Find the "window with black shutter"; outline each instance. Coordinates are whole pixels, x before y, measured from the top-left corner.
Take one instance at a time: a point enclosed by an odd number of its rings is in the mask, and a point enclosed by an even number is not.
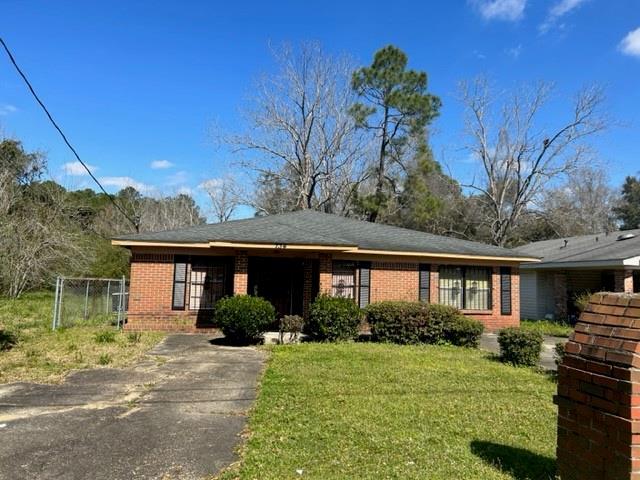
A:
[[[364,262],[359,262],[359,279],[360,283],[359,288],[359,307],[365,307],[369,304],[370,298],[370,282],[371,262],[366,262],[362,261]]]
[[[185,308],[186,289],[187,277],[187,268],[188,258],[185,256],[174,256],[174,274],[173,283],[172,306],[172,310],[184,310]]]
[[[501,299],[501,315],[511,315],[512,311],[511,296],[511,267],[501,267],[500,270]]]
[[[430,300],[430,264],[419,264],[419,301],[428,303]]]

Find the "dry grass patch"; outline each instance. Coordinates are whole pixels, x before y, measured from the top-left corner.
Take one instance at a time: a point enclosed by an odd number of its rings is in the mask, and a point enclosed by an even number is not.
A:
[[[0,383],[19,381],[47,382],[58,382],[71,370],[102,366],[121,367],[129,365],[142,356],[164,337],[163,333],[152,332],[139,334],[121,332],[110,326],[86,326],[51,330],[51,310],[53,302],[52,293],[41,292],[24,295],[21,299],[0,299],[0,330],[13,336],[16,341],[10,348],[0,352]]]

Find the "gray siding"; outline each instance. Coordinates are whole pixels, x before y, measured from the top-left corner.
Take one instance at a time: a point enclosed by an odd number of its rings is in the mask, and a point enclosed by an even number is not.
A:
[[[537,294],[537,272],[532,271],[520,270],[520,306],[521,318],[526,319],[539,319],[537,307],[538,303]]]

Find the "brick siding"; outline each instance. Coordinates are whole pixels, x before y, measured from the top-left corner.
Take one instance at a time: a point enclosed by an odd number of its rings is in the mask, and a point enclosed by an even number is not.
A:
[[[558,406],[557,457],[558,473],[563,480],[589,480],[640,479],[640,295],[595,294],[582,314],[565,348],[566,353],[558,369],[558,393],[554,400]]]
[[[156,249],[150,252],[135,252],[132,257],[130,297],[127,330],[208,331],[212,329],[212,311],[172,310],[173,276],[174,271],[173,259],[174,251]],[[370,303],[388,300],[418,301],[419,296],[419,262],[401,259],[397,261],[386,259],[371,260]],[[492,271],[492,309],[485,311],[468,311],[462,312],[482,322],[489,331],[519,325],[520,308],[518,268],[512,267],[512,296],[511,301],[512,309],[510,315],[500,315],[500,282],[499,267],[493,266]],[[332,255],[326,253],[310,254],[306,260],[304,269],[303,304],[304,314],[308,311],[312,289],[312,259],[318,259],[318,285],[320,293],[330,293],[332,288]],[[248,253],[242,250],[235,252],[232,291],[236,294],[248,293]],[[430,283],[430,303],[438,303],[438,265],[431,262]]]

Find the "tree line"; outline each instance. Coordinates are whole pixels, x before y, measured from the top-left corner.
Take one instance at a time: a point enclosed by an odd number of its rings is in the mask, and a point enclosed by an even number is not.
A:
[[[252,206],[257,216],[309,209],[513,248],[531,241],[640,227],[640,179],[630,176],[619,191],[610,187],[606,171],[599,167],[590,139],[610,126],[601,88],[586,88],[556,107],[565,114],[546,115],[549,105],[558,100],[550,83],[529,84],[510,91],[497,90],[484,78],[461,83],[459,99],[465,111],[462,146],[475,173],[469,182],[454,178],[430,148],[430,130],[442,107],[442,100],[429,89],[427,72],[410,69],[407,55],[395,46],[387,46],[376,52],[370,65],[359,67],[348,57],[327,55],[318,44],[305,44],[297,48],[286,46],[273,51],[279,69],[256,83],[254,97],[244,107],[246,131],[220,133],[219,138],[235,152],[229,174],[203,185],[210,197],[209,211],[218,222],[230,219],[240,204]],[[27,152],[16,139],[0,139],[0,292],[12,296],[51,282],[55,274],[115,277],[128,273],[128,252],[110,245],[113,236],[134,231],[132,223],[116,208],[108,195],[90,190],[68,190],[46,177],[47,160],[40,152]],[[140,232],[179,228],[206,222],[202,211],[189,194],[151,198],[127,186],[112,197],[138,223]]]

